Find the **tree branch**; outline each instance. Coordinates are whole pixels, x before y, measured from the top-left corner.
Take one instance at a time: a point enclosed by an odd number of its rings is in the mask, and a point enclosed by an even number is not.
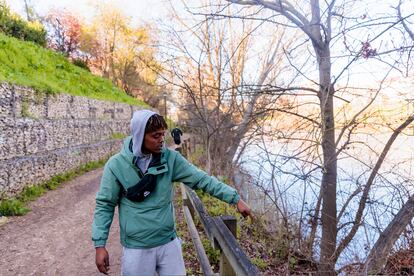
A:
[[[334,259],[337,260],[339,256],[342,252],[345,247],[347,247],[350,242],[353,238],[357,231],[360,225],[364,210],[368,199],[368,195],[371,187],[378,172],[384,160],[392,145],[401,132],[409,125],[414,121],[414,114],[410,115],[398,128],[393,131],[393,133],[387,142],[374,167],[370,175],[364,188],[363,192],[353,224],[353,226],[350,231],[346,237],[342,239],[336,250],[334,255]]]

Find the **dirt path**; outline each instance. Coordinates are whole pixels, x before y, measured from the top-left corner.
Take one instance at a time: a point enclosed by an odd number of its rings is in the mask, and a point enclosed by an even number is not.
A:
[[[9,218],[9,222],[4,225],[0,226],[0,276],[33,275],[51,276],[62,275],[83,275],[87,276],[96,275],[103,275],[98,272],[95,266],[95,252],[91,238],[91,227],[95,202],[95,195],[98,189],[102,172],[102,168],[85,174],[63,185],[55,191],[51,191],[30,205],[32,211],[23,217],[15,217]],[[110,275],[120,275],[120,258],[122,249],[119,243],[119,231],[117,215],[115,214],[107,246],[110,256],[111,271]]]
[[[0,276],[26,276],[30,275],[43,276],[90,276],[105,275],[99,273],[95,265],[95,251],[91,238],[91,228],[95,203],[95,195],[98,190],[103,169],[98,169],[87,173],[64,184],[56,190],[48,192],[30,205],[32,211],[21,217],[9,217],[7,223],[0,226]],[[119,242],[119,234],[118,215],[115,214],[107,245],[107,249],[110,255],[110,275],[120,275],[120,261],[122,248]],[[185,243],[186,261],[186,267],[194,274],[198,274],[199,269],[196,259],[194,259],[195,253],[189,237],[182,235]],[[186,233],[186,226],[183,222],[181,206],[176,206],[177,214],[182,234]],[[183,139],[187,138],[185,133]]]

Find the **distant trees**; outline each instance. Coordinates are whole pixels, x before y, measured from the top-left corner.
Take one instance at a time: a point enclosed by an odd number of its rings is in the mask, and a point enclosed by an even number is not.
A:
[[[49,31],[49,46],[65,55],[81,66],[90,68],[94,72],[112,80],[112,82],[124,90],[127,94],[140,98],[154,106],[158,104],[160,98],[157,83],[157,72],[160,68],[155,59],[156,48],[152,44],[153,37],[149,26],[139,27],[132,26],[131,19],[124,14],[116,6],[103,4],[99,6],[96,14],[90,23],[82,22],[80,18],[65,10],[53,10],[46,16],[45,21]]]
[[[93,37],[97,43],[93,44],[88,53],[92,56],[90,62],[94,68],[100,71],[102,75],[110,79],[119,86],[123,88],[128,94],[142,97],[146,100],[149,100],[149,94],[154,95],[158,93],[155,85],[157,78],[156,68],[160,68],[155,59],[156,48],[152,46],[154,42],[150,33],[151,29],[148,27],[131,27],[131,19],[126,16],[118,9],[112,6],[102,6],[91,24],[86,30],[89,37]]]
[[[80,46],[81,42],[82,24],[78,17],[67,11],[63,10],[53,10],[48,14],[44,20],[48,28],[49,32],[49,47],[57,51],[62,53],[68,57],[74,57],[79,54]]]

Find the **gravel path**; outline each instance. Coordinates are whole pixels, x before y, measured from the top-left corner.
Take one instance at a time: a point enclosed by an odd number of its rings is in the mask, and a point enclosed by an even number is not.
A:
[[[87,173],[66,183],[54,191],[50,191],[29,206],[33,210],[23,217],[11,217],[5,225],[0,226],[0,276],[33,275],[51,276],[62,275],[86,276],[101,275],[95,267],[95,252],[91,238],[91,227],[95,202],[95,195],[98,189],[102,172],[102,168]],[[119,230],[117,214],[115,214],[107,246],[110,257],[110,275],[120,275],[120,258],[122,249],[119,240]]]

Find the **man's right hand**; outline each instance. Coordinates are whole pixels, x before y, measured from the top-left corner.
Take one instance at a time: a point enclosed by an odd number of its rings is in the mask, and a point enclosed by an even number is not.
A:
[[[109,270],[109,255],[105,247],[97,247],[96,250],[96,265],[99,271],[107,275]]]

